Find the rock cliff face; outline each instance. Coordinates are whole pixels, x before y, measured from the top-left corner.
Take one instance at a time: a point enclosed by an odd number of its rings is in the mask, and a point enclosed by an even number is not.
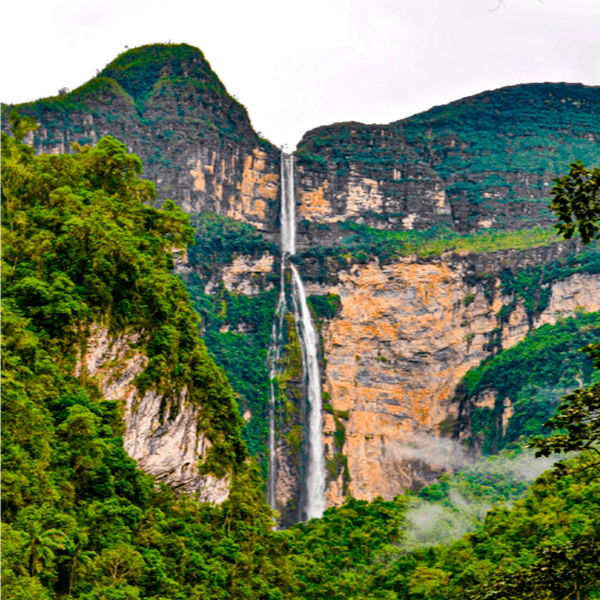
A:
[[[20,113],[34,118],[41,126],[25,140],[39,153],[70,153],[74,143],[94,145],[100,137],[110,135],[124,142],[129,150],[141,157],[144,167],[143,176],[156,183],[158,204],[170,197],[187,212],[213,211],[251,224],[265,232],[274,234],[278,216],[279,150],[254,132],[245,108],[229,94],[198,49],[184,44],[146,46],[125,52],[101,71],[97,77],[70,93],[18,106]],[[3,131],[9,132],[8,114],[12,107],[3,105]]]
[[[163,397],[151,390],[140,396],[134,384],[134,379],[143,369],[147,360],[134,346],[139,336],[134,335],[124,336],[112,339],[105,328],[97,326],[88,340],[85,354],[81,356],[75,376],[94,378],[106,398],[123,400],[126,431],[124,437],[124,446],[129,455],[136,460],[140,468],[156,477],[158,481],[168,484],[178,491],[189,493],[197,493],[202,501],[219,503],[227,499],[229,492],[229,478],[217,479],[210,475],[199,476],[198,465],[210,443],[198,427],[198,416],[196,407],[187,403],[184,390],[178,406],[163,406]]]
[[[573,160],[581,159],[591,165],[600,162],[598,120],[600,112],[600,95],[597,88],[571,84],[530,84],[503,88],[453,102],[388,125],[368,125],[350,122],[320,127],[305,134],[297,149],[299,214],[304,221],[299,242],[305,248],[311,245],[329,245],[339,240],[338,222],[352,220],[377,228],[393,230],[427,229],[438,224],[460,232],[474,232],[488,228],[515,230],[554,222],[546,201],[554,177],[562,175]]]
[[[469,459],[456,441],[470,412],[453,399],[463,374],[499,349],[514,346],[531,330],[578,310],[600,311],[600,277],[597,269],[567,269],[576,247],[565,243],[530,250],[444,256],[429,259],[405,258],[381,264],[374,258],[318,266],[307,259],[301,269],[308,293],[322,298],[328,293],[339,297],[338,313],[321,318],[324,394],[324,436],[328,458],[328,503],[339,504],[347,494],[366,499],[381,495],[386,498],[433,481],[442,470],[457,468]],[[113,134],[142,159],[145,176],[156,184],[158,205],[170,197],[189,214],[208,211],[252,226],[262,234],[260,244],[251,234],[196,217],[192,220],[207,246],[190,250],[193,260],[177,265],[203,318],[202,331],[215,360],[226,370],[246,421],[245,440],[265,470],[266,421],[269,387],[266,353],[277,296],[279,257],[271,242],[279,240],[280,151],[254,132],[244,106],[230,96],[199,50],[186,45],[154,45],[131,50],[119,56],[91,81],[70,93],[18,106],[20,113],[33,117],[41,127],[24,140],[39,153],[71,153],[73,144],[95,144],[100,137]],[[388,125],[336,124],[307,132],[296,151],[297,249],[336,245],[348,233],[342,225],[351,221],[386,230],[424,230],[437,226],[467,234],[490,228],[516,230],[555,221],[548,209],[548,193],[553,177],[562,174],[573,159],[599,164],[600,89],[572,84],[530,84],[486,92]],[[219,502],[228,496],[228,481],[198,475],[197,463],[208,443],[196,424],[198,416],[182,394],[179,410],[162,407],[162,398],[150,391],[140,398],[132,382],[145,363],[132,338],[111,339],[99,328],[90,340],[77,374],[96,378],[106,396],[124,400],[127,431],[124,445],[141,467],[184,492],[198,492],[202,499]],[[304,428],[306,417],[298,343],[288,314],[278,410],[278,504],[284,526],[297,521],[304,473]],[[492,393],[475,400],[480,406],[498,404]],[[2,130],[8,132],[10,106],[3,105]],[[502,411],[503,428],[510,422],[511,406]]]
[[[499,347],[508,347],[521,340],[529,330],[571,314],[578,308],[588,311],[600,311],[600,275],[579,273],[552,281],[544,286],[549,298],[544,309],[527,314],[518,296],[503,289],[502,275],[508,269],[518,272],[543,264],[551,264],[572,253],[573,248],[561,243],[550,247],[518,252],[511,251],[485,255],[447,255],[426,261],[408,258],[384,266],[372,261],[365,265],[355,265],[332,276],[335,281],[329,284],[307,284],[307,290],[313,294],[333,293],[339,296],[342,307],[336,317],[324,323],[322,333],[325,357],[324,388],[333,409],[325,416],[324,437],[330,461],[335,460],[335,442],[340,439],[340,426],[344,429],[341,451],[347,460],[348,473],[333,469],[328,488],[328,504],[340,504],[348,493],[359,499],[371,499],[378,495],[390,499],[407,489],[418,488],[435,480],[441,472],[462,466],[469,460],[461,446],[451,438],[457,433],[458,403],[454,398],[457,385],[469,369],[478,365]]]
[[[298,249],[335,244],[342,236],[339,224],[350,220],[383,229],[406,230],[444,226],[461,233],[490,228],[514,230],[553,222],[546,203],[553,178],[565,172],[570,162],[579,158],[592,165],[600,161],[598,122],[600,103],[598,88],[572,84],[531,84],[503,88],[466,98],[388,125],[338,124],[312,129],[299,143],[297,153]],[[211,211],[249,223],[276,241],[279,221],[279,150],[254,132],[245,108],[229,94],[199,50],[186,45],[157,45],[129,50],[118,57],[89,82],[70,93],[17,106],[21,113],[34,117],[41,127],[25,140],[39,152],[72,152],[72,143],[93,144],[104,135],[116,136],[143,160],[144,176],[156,183],[158,204],[170,197],[187,212]],[[3,105],[3,132],[10,129],[7,116],[12,106]]]

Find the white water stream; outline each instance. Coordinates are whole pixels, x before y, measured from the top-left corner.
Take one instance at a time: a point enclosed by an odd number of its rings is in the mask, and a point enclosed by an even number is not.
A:
[[[307,519],[318,518],[322,517],[325,510],[325,467],[324,452],[322,440],[322,401],[318,354],[318,338],[307,303],[304,288],[299,274],[294,265],[290,265],[292,272],[292,291],[294,303],[294,318],[300,329],[299,334],[301,342],[303,365],[307,380],[309,410],[308,433],[308,463],[306,483],[307,493],[307,500],[306,511]]]
[[[326,507],[325,498],[325,463],[322,439],[322,402],[318,354],[318,338],[307,302],[303,283],[295,266],[291,264],[292,310],[297,329],[302,351],[303,368],[308,394],[309,411],[308,428],[308,459],[306,479],[306,519],[321,518]],[[283,319],[287,308],[285,289],[286,258],[295,254],[295,227],[294,167],[292,156],[282,153],[281,166],[281,239],[282,255],[280,291],[275,321],[272,330],[269,352],[270,373],[271,381],[278,375],[277,366],[281,358],[282,346]],[[269,466],[268,501],[271,507],[275,508],[276,498],[277,461],[275,443],[275,390],[272,382],[269,412]]]

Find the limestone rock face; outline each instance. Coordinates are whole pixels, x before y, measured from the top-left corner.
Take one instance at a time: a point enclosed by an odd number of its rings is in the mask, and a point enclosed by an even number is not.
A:
[[[391,132],[387,126],[381,126],[384,136],[379,136],[377,131],[373,132],[375,139],[386,147],[388,164],[379,172],[373,173],[361,163],[350,162],[347,170],[342,172],[331,159],[326,166],[317,166],[299,158],[297,164],[297,177],[296,192],[298,207],[298,248],[303,249],[316,245],[327,246],[335,244],[347,235],[339,227],[339,223],[353,221],[381,229],[398,230],[422,229],[443,223],[451,225],[451,209],[446,197],[442,180],[432,168],[420,163],[415,151]],[[410,161],[400,172],[398,163]]]
[[[213,149],[212,144],[206,144],[198,147],[190,154],[186,164],[190,177],[180,181],[179,191],[181,208],[188,213],[209,210],[225,216],[251,224],[264,232],[272,232],[277,212],[277,203],[279,176],[272,156],[258,148],[245,148]]]
[[[264,253],[259,259],[246,255],[236,257],[230,265],[215,265],[215,272],[205,287],[205,293],[211,294],[222,282],[228,291],[241,293],[248,296],[253,296],[265,291],[272,289],[273,285],[267,282],[267,276],[274,272],[275,257],[269,253]]]
[[[76,90],[59,98],[19,105],[20,114],[32,116],[40,127],[24,139],[38,153],[73,153],[73,143],[95,145],[100,138],[110,135],[121,141],[143,161],[143,176],[156,184],[158,206],[169,197],[186,212],[211,211],[249,223],[268,234],[275,235],[279,208],[277,199],[279,180],[280,151],[253,131],[246,109],[229,94],[199,49],[183,44],[157,44],[126,52],[113,61],[96,77]],[[10,134],[10,125],[7,117],[12,107],[3,105],[2,131]]]
[[[209,475],[199,476],[197,465],[209,445],[209,441],[197,427],[198,417],[196,407],[186,402],[185,390],[177,407],[167,407],[163,419],[161,405],[163,398],[156,392],[151,390],[140,396],[133,382],[135,378],[143,369],[147,360],[145,356],[132,346],[138,339],[138,335],[126,335],[115,339],[110,337],[107,330],[97,326],[88,340],[86,352],[80,359],[75,375],[95,378],[106,398],[120,400],[124,402],[126,431],[124,437],[124,447],[128,454],[137,461],[139,467],[180,492],[197,493],[202,501],[219,503],[227,499],[229,492],[229,478],[217,479]]]
[[[523,339],[529,330],[571,314],[578,308],[588,311],[600,310],[600,274],[576,274],[550,284],[550,300],[546,308],[531,320],[520,305],[511,313],[511,321],[502,328],[501,310],[515,301],[514,295],[503,295],[499,274],[508,263],[521,268],[560,256],[565,245],[559,244],[554,247],[521,252],[507,251],[485,256],[447,254],[427,261],[409,257],[384,266],[372,261],[365,265],[356,265],[337,273],[337,281],[328,285],[313,283],[307,285],[308,294],[339,294],[341,311],[321,327],[326,361],[324,389],[335,412],[344,415],[345,441],[342,451],[346,457],[350,478],[346,491],[356,498],[369,500],[379,495],[388,500],[403,491],[433,482],[441,472],[464,466],[469,459],[459,444],[450,438],[458,416],[458,403],[453,400],[457,386],[468,370],[479,365],[494,350],[491,342],[500,330],[506,332],[499,342],[506,348]],[[324,439],[330,461],[333,457],[334,418],[324,415]],[[340,481],[334,480],[328,486],[328,504],[340,504],[345,496]],[[485,285],[470,278],[475,266],[478,273],[486,272]],[[495,400],[482,398],[483,403]]]
[[[597,274],[577,273],[570,277],[556,283],[552,288],[548,308],[535,320],[535,326],[538,327],[547,323],[554,324],[561,318],[571,315],[578,309],[593,312],[600,310],[600,279]]]
[[[408,118],[388,124],[339,123],[318,127],[304,135],[297,148],[297,194],[303,227],[298,238],[299,247],[334,244],[341,236],[340,221],[351,220],[384,230],[422,230],[441,225],[457,232],[475,232],[490,228],[513,230],[530,228],[534,225],[550,226],[555,220],[548,208],[548,200],[553,178],[568,172],[569,163],[579,158],[589,165],[598,163],[598,116],[600,112],[598,88],[572,84],[547,84],[516,85],[485,92],[428,110]]]

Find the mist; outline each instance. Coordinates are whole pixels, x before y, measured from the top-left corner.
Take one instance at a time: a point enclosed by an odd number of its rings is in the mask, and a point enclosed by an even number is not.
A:
[[[416,499],[405,515],[406,523],[405,535],[400,545],[403,550],[409,551],[430,546],[451,543],[469,532],[477,530],[482,524],[488,511],[495,505],[511,507],[515,501],[527,494],[528,485],[565,456],[559,455],[546,458],[535,458],[534,451],[528,449],[515,456],[508,453],[502,453],[496,456],[487,457],[450,479],[446,479],[449,488],[444,498],[433,502],[421,498]],[[469,489],[468,480],[480,481],[489,488],[488,493],[478,497]],[[463,450],[462,455],[458,454],[455,464],[465,458]],[[491,490],[496,486],[496,494]]]

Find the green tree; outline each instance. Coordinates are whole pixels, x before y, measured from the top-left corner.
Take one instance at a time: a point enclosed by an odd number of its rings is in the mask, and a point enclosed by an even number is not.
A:
[[[540,560],[530,566],[506,575],[492,584],[483,586],[470,598],[474,599],[499,600],[585,600],[590,590],[600,580],[600,543],[596,540],[581,540],[574,543],[547,546],[537,550]]]
[[[24,556],[29,565],[30,575],[32,576],[37,575],[50,568],[54,562],[56,550],[65,548],[65,535],[62,531],[52,528],[44,530],[40,521],[30,521],[27,533],[28,538],[25,543],[25,549]]]
[[[560,221],[555,226],[558,232],[567,239],[571,239],[575,233],[579,233],[585,245],[600,237],[600,168],[597,167],[589,171],[581,161],[576,161],[570,165],[570,170],[568,174],[554,180],[555,184],[551,192],[554,198],[551,204],[552,209],[557,215]]]
[[[182,282],[172,275],[174,248],[185,248],[192,238],[187,216],[168,200],[160,211],[152,206],[154,187],[138,177],[142,163],[114,138],[102,138],[95,148],[77,147],[73,154],[35,156],[31,147],[2,134],[2,240],[3,244],[2,427],[2,595],[10,600],[48,599],[69,597],[87,600],[239,598],[279,600],[289,596],[292,588],[281,538],[272,529],[272,518],[240,435],[241,421],[234,394],[222,371],[215,366],[198,334],[198,319]],[[223,505],[205,504],[158,484],[154,478],[138,469],[123,447],[123,401],[104,396],[97,379],[89,376],[80,358],[97,326],[105,328],[113,340],[134,333],[137,339],[131,350],[146,358],[134,384],[141,396],[150,390],[162,396],[163,419],[173,418],[183,397],[194,406],[209,448],[200,467],[218,477],[229,475],[234,491]],[[34,125],[15,114],[11,120],[17,136],[25,136]],[[110,365],[120,376],[118,359]]]
[[[71,596],[77,577],[78,573],[86,572],[92,563],[94,558],[96,557],[96,553],[91,551],[85,550],[89,543],[89,536],[85,530],[79,530],[73,539],[68,540],[65,546],[67,552],[72,562],[70,570],[68,592]]]
[[[555,416],[547,422],[546,426],[561,432],[549,438],[535,437],[529,445],[537,449],[536,456],[549,456],[556,453],[582,451],[584,458],[583,469],[592,468],[600,470],[600,382],[586,388],[578,389],[563,398]],[[600,236],[600,169],[596,167],[591,171],[578,161],[571,164],[571,169],[566,176],[556,179],[552,192],[554,199],[551,206],[559,218],[559,222],[555,227],[565,238],[570,239],[575,233],[579,233],[585,246]],[[600,343],[592,343],[581,349],[593,359],[595,369],[600,370]],[[555,468],[558,473],[564,473],[567,469],[567,462],[561,461],[556,464]]]

